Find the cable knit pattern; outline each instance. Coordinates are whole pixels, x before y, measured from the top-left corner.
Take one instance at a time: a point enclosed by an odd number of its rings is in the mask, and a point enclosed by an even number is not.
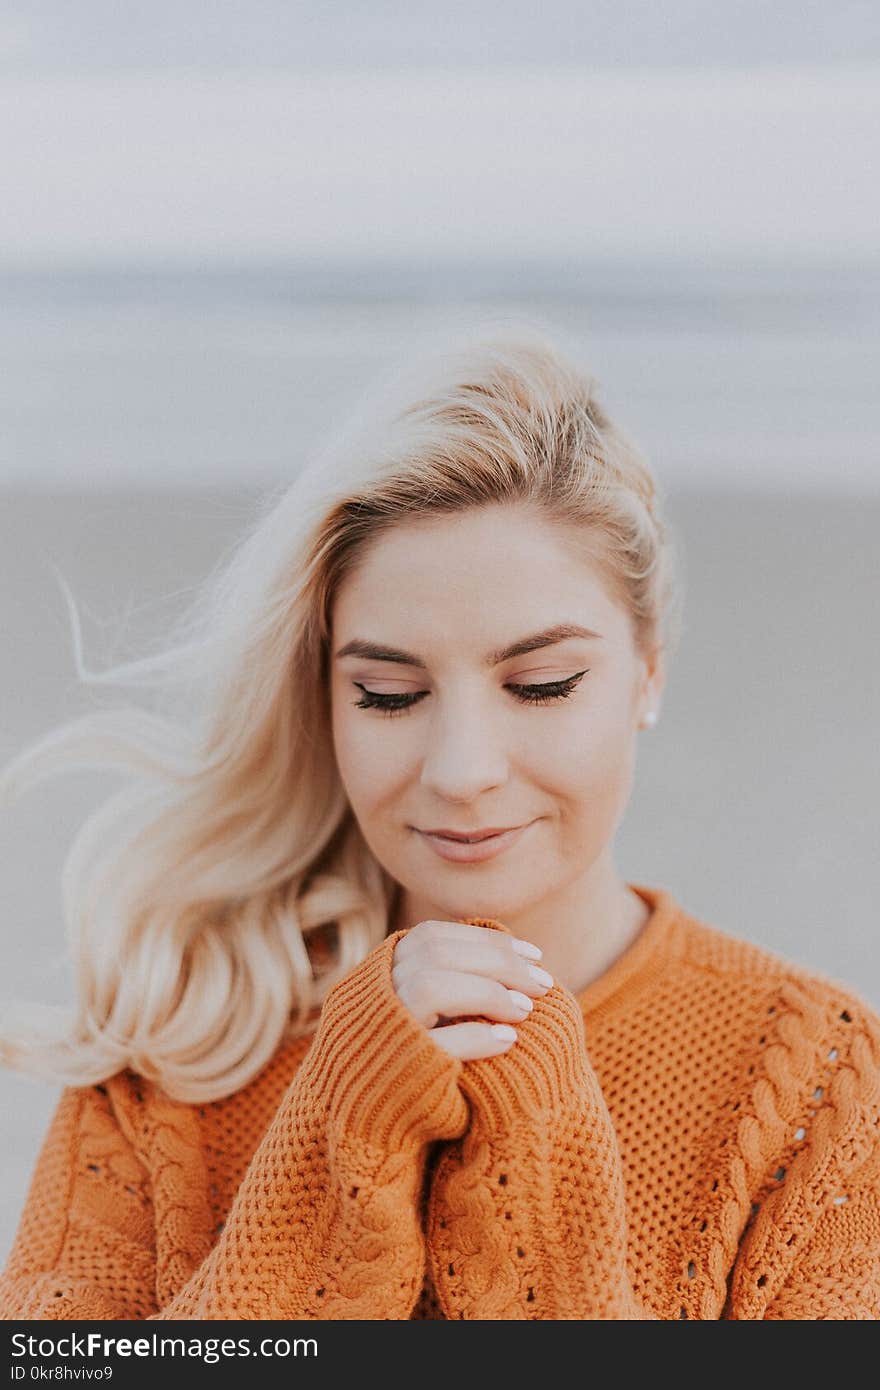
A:
[[[0,1311],[5,1318],[130,1319],[876,1319],[880,1313],[880,1020],[853,991],[691,917],[662,889],[630,885],[653,909],[643,933],[601,978],[575,997],[557,983],[534,1006],[509,1052],[465,1064],[449,1056],[403,1007],[391,984],[394,932],[329,992],[314,1034],[288,1043],[247,1087],[211,1105],[179,1104],[127,1070],[100,1086],[64,1090],[39,1154],[7,1268],[0,1278]],[[480,917],[468,921],[507,932],[504,923]]]

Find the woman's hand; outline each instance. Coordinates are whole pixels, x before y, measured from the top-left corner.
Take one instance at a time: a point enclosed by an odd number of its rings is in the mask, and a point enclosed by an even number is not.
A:
[[[516,1031],[510,1025],[522,1022],[532,1010],[532,998],[544,996],[554,983],[551,976],[535,963],[542,953],[538,947],[492,928],[441,920],[427,920],[414,925],[397,943],[393,956],[391,977],[394,990],[409,1012],[426,1028],[439,1046],[463,1061],[490,1057],[506,1052],[516,1040]],[[474,1015],[483,1016],[498,1023],[450,1020]]]

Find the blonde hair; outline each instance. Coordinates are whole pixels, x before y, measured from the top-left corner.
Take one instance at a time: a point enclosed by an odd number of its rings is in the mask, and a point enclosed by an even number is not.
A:
[[[533,327],[483,330],[392,374],[365,396],[342,429],[329,436],[288,489],[267,496],[231,557],[208,578],[160,652],[97,674],[84,670],[76,609],[71,602],[78,676],[89,685],[135,685],[159,691],[153,709],[126,704],[86,714],[45,735],[5,767],[0,792],[8,798],[70,766],[123,769],[135,779],[91,814],[74,837],[62,871],[63,912],[77,989],[75,1008],[8,1005],[0,1031],[0,1054],[7,1065],[71,1085],[96,1084],[126,1067],[152,1080],[174,1099],[194,1103],[223,1098],[251,1080],[281,1044],[309,1030],[331,985],[355,966],[386,934],[397,887],[368,848],[345,797],[334,760],[329,714],[327,649],[333,594],[369,544],[404,519],[506,502],[526,502],[585,537],[609,587],[629,612],[637,650],[676,647],[681,627],[676,552],[649,467],[598,402],[595,382],[542,331]]]

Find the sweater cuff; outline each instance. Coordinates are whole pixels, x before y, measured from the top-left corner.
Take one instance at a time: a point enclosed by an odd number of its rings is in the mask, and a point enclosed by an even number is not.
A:
[[[509,1131],[526,1117],[534,1121],[596,1099],[597,1084],[586,1050],[583,1017],[574,997],[560,985],[554,985],[545,996],[534,1001],[533,1010],[523,1022],[517,1024],[517,1039],[505,1054],[463,1063],[461,1088],[470,1099],[478,1100],[487,1122],[495,1129]]]
[[[573,995],[561,985],[555,984],[545,995],[533,1001],[533,1009],[523,1022],[516,1024],[518,1038],[504,1054],[463,1063],[461,1087],[469,1099],[478,1101],[486,1119],[493,1128],[508,1131],[527,1115],[533,1118],[552,1114],[571,1105],[576,1098],[590,1098],[598,1086],[586,1050],[583,1014]],[[497,930],[512,937],[510,929],[497,919],[470,916],[466,923]]]
[[[462,1136],[468,1124],[468,1108],[459,1086],[463,1063],[441,1048],[396,995],[391,976],[393,952],[405,929],[393,932],[327,993],[307,1060],[307,1084],[324,1098],[332,1129],[347,1135],[356,1134],[360,1140],[385,1152]]]

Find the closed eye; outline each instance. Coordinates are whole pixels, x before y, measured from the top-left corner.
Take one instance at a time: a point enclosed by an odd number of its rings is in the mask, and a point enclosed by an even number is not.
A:
[[[533,685],[509,683],[505,686],[522,704],[542,704],[568,698],[590,667],[570,677],[557,681]],[[404,713],[423,699],[430,692],[422,691],[410,693],[381,693],[369,691],[359,682],[354,682],[355,686],[362,691],[362,698],[352,703],[356,708],[381,710],[386,716]]]

